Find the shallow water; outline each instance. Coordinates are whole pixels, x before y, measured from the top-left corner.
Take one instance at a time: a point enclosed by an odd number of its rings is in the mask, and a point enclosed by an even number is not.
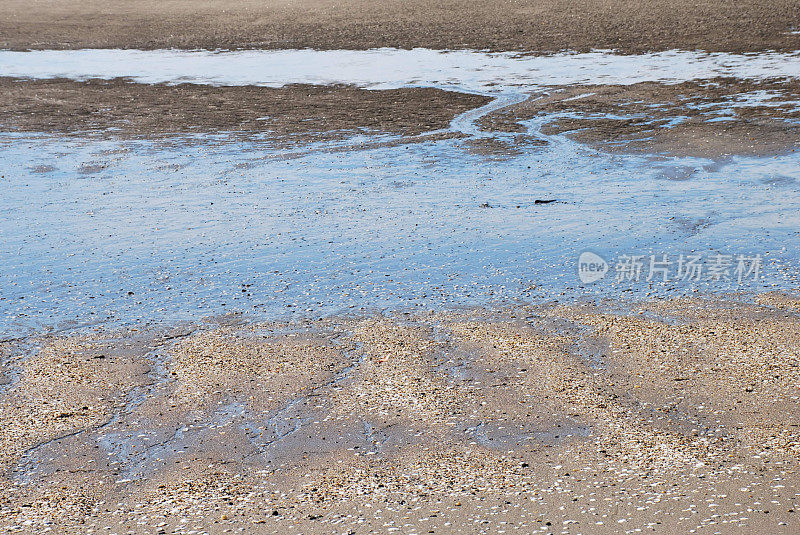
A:
[[[504,94],[488,105],[455,118],[450,129],[469,137],[398,144],[396,137],[365,134],[344,142],[311,144],[299,151],[275,147],[266,136],[244,140],[227,134],[184,136],[155,142],[5,133],[0,136],[0,197],[5,202],[0,217],[0,332],[5,337],[45,327],[62,328],[100,323],[173,322],[237,311],[257,317],[309,316],[412,307],[440,307],[565,298],[773,289],[797,284],[797,231],[800,226],[799,153],[772,157],[735,157],[717,160],[603,153],[558,135],[543,135],[539,129],[556,116],[543,116],[527,122],[528,135],[544,144],[519,144],[516,134],[484,132],[475,124],[486,112],[527,98],[520,87],[548,83],[686,79],[724,73],[746,76],[800,75],[800,61],[791,55],[738,56],[681,52],[619,57],[601,53],[518,58],[510,54],[422,51],[250,51],[237,53],[98,51],[0,52],[0,70],[7,75],[88,77],[129,75],[140,81],[281,84],[351,82],[373,88],[426,85]],[[762,255],[764,263],[760,280],[652,282],[614,281],[613,272],[596,284],[581,284],[576,259],[589,250],[612,263],[622,255],[703,254]],[[470,143],[487,139],[509,144],[514,154],[480,155]],[[396,61],[398,69],[374,68],[377,61]],[[249,61],[247,70],[234,57]]]
[[[40,136],[5,135],[0,140],[0,194],[6,203],[0,219],[0,277],[3,332],[73,321],[194,319],[231,310],[262,315],[320,315],[355,309],[476,304],[499,299],[549,298],[560,294],[603,295],[630,287],[642,293],[652,286],[646,283],[579,287],[575,260],[586,249],[610,259],[622,254],[675,254],[698,250],[766,255],[796,265],[794,244],[800,223],[800,192],[794,178],[800,166],[798,154],[772,158],[734,158],[724,162],[604,154],[563,138],[519,156],[498,160],[471,154],[459,139],[352,151],[317,151],[289,160],[267,144],[232,142],[175,144],[151,141],[88,141]],[[771,266],[759,287],[785,283],[784,273]],[[689,180],[671,180],[674,172],[691,173]],[[535,200],[552,198],[560,202],[537,206]]]
[[[90,49],[80,50],[0,51],[0,76],[32,78],[107,79],[122,77],[144,83],[188,83],[222,85],[254,85],[274,87],[301,83],[319,85],[348,84],[375,89],[389,89],[412,86],[434,87],[472,92],[491,93],[532,90],[547,85],[583,84],[629,84],[648,81],[677,82],[725,76],[756,79],[790,77],[800,77],[800,53],[726,54],[674,50],[640,55],[618,55],[603,51],[533,56],[510,52],[494,53],[464,50],[454,51],[419,49],[407,50],[384,48],[363,51],[349,50],[250,50],[226,52],[211,51]]]

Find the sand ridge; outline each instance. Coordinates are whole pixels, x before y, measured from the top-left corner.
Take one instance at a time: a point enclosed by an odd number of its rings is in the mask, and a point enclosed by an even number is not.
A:
[[[492,313],[477,310],[327,320],[297,324],[241,324],[190,329],[177,339],[153,338],[146,359],[162,359],[145,377],[109,360],[100,369],[58,365],[65,362],[86,362],[97,350],[97,340],[67,336],[43,341],[42,350],[25,359],[20,381],[3,396],[7,403],[35,390],[39,374],[65,390],[51,395],[81,403],[100,378],[118,395],[95,417],[70,420],[70,426],[40,426],[34,420],[51,421],[32,404],[18,405],[16,421],[26,444],[7,449],[1,520],[7,531],[35,531],[46,527],[115,525],[119,529],[210,532],[240,527],[256,532],[281,532],[288,528],[321,532],[351,528],[361,531],[393,526],[438,531],[477,525],[477,531],[548,532],[555,524],[590,532],[604,526],[688,531],[706,525],[731,533],[744,528],[789,533],[796,528],[796,466],[800,452],[797,390],[799,320],[789,309],[743,302],[678,299],[626,304],[521,306]],[[770,294],[760,299],[791,304],[792,297]]]

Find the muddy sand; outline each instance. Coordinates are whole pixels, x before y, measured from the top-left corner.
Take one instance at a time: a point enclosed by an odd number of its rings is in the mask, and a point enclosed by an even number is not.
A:
[[[22,0],[7,0],[0,5],[0,48],[264,48],[365,49],[379,47],[461,48],[547,52],[563,50],[615,49],[625,52],[678,49],[738,52],[797,49],[800,44],[800,4],[792,0],[761,2],[750,0],[700,3],[686,0],[602,1],[576,3],[563,0],[533,1],[494,0],[482,2],[451,0],[433,3],[416,0],[408,2],[349,0],[342,2],[302,0],[296,2],[199,0],[119,2],[62,0],[34,3]]]
[[[565,134],[572,139],[609,151],[717,158],[735,155],[770,155],[795,150],[800,144],[800,86],[796,80],[775,80],[753,81],[729,78],[715,78],[703,80],[673,84],[647,82],[629,85],[599,85],[554,87],[545,94],[532,95],[526,102],[504,108],[483,118],[481,123],[485,129],[496,131],[525,131],[522,122],[544,115],[550,115],[554,118],[541,127],[544,134]]]
[[[492,97],[430,88],[407,88],[375,91],[349,86],[293,85],[282,87],[140,84],[121,79],[77,81],[61,79],[29,80],[0,77],[0,124],[5,131],[122,138],[154,139],[186,134],[227,134],[247,138],[257,137],[281,144],[345,139],[358,134],[403,136],[399,143],[428,141],[459,115],[489,103]],[[732,155],[765,155],[787,153],[800,145],[800,89],[796,80],[749,80],[718,78],[673,84],[646,82],[629,85],[553,86],[533,93],[522,103],[499,108],[483,116],[477,125],[486,133],[519,133],[517,147],[489,137],[468,141],[479,154],[515,154],[527,144],[547,144],[544,138],[525,137],[526,121],[546,117],[540,132],[546,136],[561,134],[606,151],[720,158]]]
[[[176,134],[233,132],[248,136],[263,134],[275,139],[291,139],[299,142],[346,137],[366,131],[408,136],[445,128],[456,115],[490,102],[488,97],[423,88],[371,91],[350,86],[325,86],[295,85],[278,88],[247,86],[216,87],[192,84],[166,85],[139,84],[118,79],[81,82],[66,80],[40,80],[34,81],[0,78],[0,123],[5,131],[56,133],[81,136],[90,134],[128,138],[158,138]]]
[[[248,322],[234,317],[162,331],[90,332],[80,335],[53,335],[6,343],[0,435],[3,471],[0,523],[4,532],[135,533],[368,533],[630,532],[796,533],[799,528],[800,340],[799,300],[782,294],[763,294],[754,302],[676,299],[629,303],[524,306],[491,312],[484,310],[345,318],[286,324]]]

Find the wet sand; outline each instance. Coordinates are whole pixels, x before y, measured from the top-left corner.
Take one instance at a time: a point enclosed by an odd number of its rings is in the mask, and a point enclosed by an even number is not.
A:
[[[0,124],[5,131],[137,139],[154,139],[186,134],[229,134],[247,139],[257,137],[278,144],[305,144],[317,141],[343,140],[358,134],[403,136],[399,143],[430,141],[433,137],[414,137],[447,128],[456,116],[489,103],[492,97],[427,88],[410,88],[375,91],[349,86],[296,85],[279,87],[142,84],[119,79],[79,81],[0,78]],[[606,85],[558,86],[535,92],[523,103],[503,107],[480,118],[478,125],[485,133],[516,133],[515,142],[487,137],[471,140],[467,144],[480,154],[503,156],[518,154],[527,147],[547,144],[546,140],[531,134],[526,122],[544,120],[539,129],[545,136],[562,134],[605,151],[676,156],[692,156],[716,159],[736,155],[760,156],[792,152],[800,143],[800,88],[795,80],[746,81],[727,77],[675,84],[648,82],[630,85]]]
[[[647,197],[605,168],[631,173],[621,160],[583,174],[583,149],[569,152],[559,170],[534,165],[562,136],[607,152],[633,152],[659,158],[703,157],[708,170],[732,155],[764,156],[795,151],[800,137],[797,81],[713,79],[686,83],[550,87],[436,136],[464,137],[407,160],[363,151],[364,160],[331,157],[332,148],[310,147],[323,158],[278,170],[250,140],[303,144],[365,136],[373,148],[440,139],[426,134],[491,101],[485,96],[417,88],[371,91],[348,86],[224,87],[0,78],[0,120],[9,154],[31,172],[3,171],[12,199],[9,292],[0,297],[9,327],[29,333],[37,312],[54,323],[58,311],[100,326],[28,335],[9,334],[0,344],[0,531],[11,533],[743,533],[798,533],[800,497],[800,297],[778,293],[711,299],[664,298],[635,300],[549,301],[559,293],[536,285],[545,271],[573,269],[560,258],[516,238],[522,232],[558,246],[620,209],[603,195],[664,207],[645,229],[626,219],[610,221],[646,245],[685,244],[753,244],[762,231],[764,248],[790,236],[796,165],[790,160],[743,185],[695,174],[694,163],[664,167],[664,181],[644,184],[666,198]],[[10,0],[0,5],[0,47],[17,49],[134,48],[412,48],[509,50],[536,53],[603,48],[628,53],[674,49],[737,52],[799,49],[800,3],[696,2],[449,2],[441,3],[337,2],[109,2],[62,0],[40,4]],[[507,290],[500,282],[479,291],[452,273],[492,272],[496,259],[534,254],[547,261],[511,274],[535,305],[468,308],[420,306],[347,316],[326,313],[334,292],[355,311],[377,306],[377,292],[473,297],[486,301]],[[197,319],[211,309],[246,303],[252,291],[255,305],[298,308],[294,322],[262,321],[234,314],[183,323],[158,321],[187,311]],[[767,224],[740,218],[742,192],[758,205],[776,204]],[[597,170],[602,188],[564,200],[565,180],[585,180]],[[199,145],[222,133],[239,138],[218,152],[182,150],[194,134]],[[174,150],[160,153],[149,144],[116,146],[116,140],[169,140]],[[463,246],[486,255],[467,265],[453,261]],[[328,288],[322,278],[344,266],[351,276]],[[681,197],[674,182],[691,179],[700,192]],[[126,328],[105,326],[124,305],[127,322]],[[40,206],[42,227],[30,223],[30,210]],[[519,169],[493,164],[520,156]],[[55,247],[65,228],[72,245]],[[123,198],[95,203],[93,193]],[[536,198],[557,198],[558,204],[536,205]],[[304,189],[315,181],[336,189]],[[441,191],[415,190],[415,181]],[[284,263],[247,263],[261,257]],[[613,243],[611,232],[594,240]]]
[[[794,80],[749,81],[729,78],[715,78],[694,82],[667,84],[646,82],[630,85],[595,85],[575,87],[554,87],[544,95],[534,94],[525,102],[504,108],[483,118],[482,124],[487,130],[504,131],[525,131],[524,122],[549,114],[554,118],[542,125],[543,134],[565,134],[576,140],[608,151],[708,158],[720,158],[733,155],[770,155],[795,150],[800,144],[800,85]]]
[[[4,532],[76,532],[195,533],[376,532],[627,532],[639,530],[669,533],[703,530],[724,533],[796,533],[798,528],[798,494],[800,338],[797,297],[766,293],[751,301],[685,299],[519,307],[503,309],[344,318],[286,324],[247,322],[236,317],[163,331],[107,332],[96,330],[79,336],[53,335],[5,344],[6,372],[15,377],[2,396],[2,528]]]
[[[614,49],[631,53],[656,50],[680,49],[739,52],[769,50],[793,50],[800,46],[800,35],[790,33],[800,27],[800,6],[797,1],[729,1],[700,4],[686,0],[656,1],[599,1],[577,4],[563,0],[509,2],[505,0],[482,2],[451,0],[434,4],[420,1],[404,2],[349,0],[342,2],[297,1],[292,3],[244,1],[232,3],[219,0],[121,3],[63,0],[32,4],[22,0],[9,0],[0,5],[0,47],[5,48],[229,48],[294,48],[363,49],[379,47],[463,48],[547,52],[565,50]]]
[[[275,140],[291,138],[295,143],[344,138],[367,131],[372,134],[414,135],[447,127],[456,115],[489,102],[488,97],[423,88],[373,91],[347,86],[326,86],[294,85],[278,89],[249,86],[216,87],[188,84],[172,85],[153,85],[133,83],[118,79],[80,82],[65,80],[24,80],[0,77],[0,124],[5,131],[54,133],[83,136],[87,134],[128,138],[159,138],[177,134],[230,132],[250,137],[261,134]]]

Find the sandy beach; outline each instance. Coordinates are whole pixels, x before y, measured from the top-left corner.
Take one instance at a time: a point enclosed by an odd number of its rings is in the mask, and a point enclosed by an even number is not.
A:
[[[230,131],[250,135],[267,132],[274,138],[290,138],[302,142],[340,138],[367,129],[374,132],[411,136],[444,128],[456,115],[489,102],[487,97],[422,88],[375,92],[351,87],[292,86],[276,89],[247,86],[235,87],[211,87],[186,84],[177,86],[135,84],[122,80],[78,82],[70,80],[50,80],[22,81],[18,79],[0,78],[5,94],[0,104],[0,121],[8,129],[23,132],[49,132],[76,136],[95,135],[132,138],[158,138],[181,133]]]
[[[351,87],[290,86],[277,89],[246,86],[150,85],[133,83],[118,79],[81,82],[69,80],[24,80],[0,77],[5,94],[0,103],[0,121],[7,130],[136,139],[156,139],[181,133],[204,132],[232,132],[249,136],[266,132],[272,141],[292,144],[341,139],[364,130],[403,136],[408,144],[427,139],[413,136],[446,128],[457,115],[490,102],[483,96],[424,88],[372,91]],[[546,95],[534,95],[521,104],[505,107],[482,118],[480,124],[486,131],[523,133],[527,129],[521,123],[543,113],[572,115],[554,120],[543,127],[545,134],[565,134],[578,141],[609,150],[647,154],[655,152],[683,156],[713,157],[780,154],[795,149],[800,143],[800,109],[794,104],[800,96],[797,80],[774,80],[757,83],[733,79],[716,79],[672,85],[645,83],[624,86],[551,87]],[[766,102],[736,106],[737,97],[755,92],[771,92]],[[732,105],[735,119],[724,123],[708,121],[716,110],[729,110]],[[664,128],[677,119],[683,120],[674,127]]]
[[[720,532],[794,533],[797,527],[798,481],[796,466],[800,440],[797,384],[800,377],[798,299],[766,293],[754,304],[741,301],[672,300],[592,305],[548,305],[414,315],[408,314],[284,324],[220,320],[221,324],[189,325],[167,332],[90,333],[81,337],[53,335],[23,342],[38,346],[35,356],[18,365],[3,398],[2,462],[7,473],[0,516],[4,531],[215,533],[243,531],[254,533],[474,532]],[[15,354],[18,344],[5,344],[6,354]]]
[[[800,533],[800,256],[797,252],[800,217],[800,5],[796,2],[530,2],[269,1],[7,2],[0,4],[0,425],[0,533],[136,534],[605,533]],[[581,267],[586,253],[600,276],[590,281]]]
[[[563,0],[470,2],[462,0],[451,0],[433,5],[422,1],[403,2],[349,0],[342,2],[303,0],[289,4],[275,1],[259,2],[249,0],[232,3],[218,0],[120,3],[112,4],[98,0],[80,1],[64,0],[32,5],[21,0],[8,0],[0,9],[0,45],[4,48],[203,48],[207,49],[266,48],[365,49],[383,47],[450,49],[458,48],[552,52],[564,50],[617,49],[627,53],[676,49],[736,52],[754,52],[766,50],[796,50],[800,42],[800,35],[792,32],[800,27],[797,1],[727,1],[700,4],[684,0],[656,1],[597,1],[579,5]]]

